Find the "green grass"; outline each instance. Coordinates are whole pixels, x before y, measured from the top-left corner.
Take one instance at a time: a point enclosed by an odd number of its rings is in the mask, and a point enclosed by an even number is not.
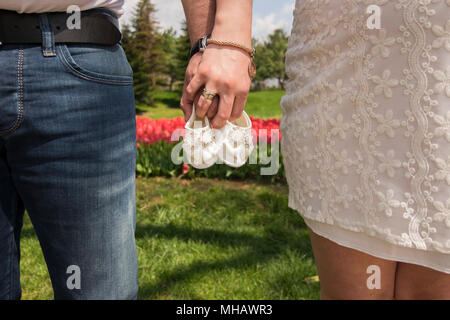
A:
[[[183,116],[183,113],[179,106],[181,97],[181,92],[170,92],[164,91],[155,93],[155,103],[151,106],[140,104],[137,105],[136,108],[138,114],[149,118],[155,119],[168,118],[179,117]]]
[[[306,226],[298,214],[287,207],[287,187],[272,185],[204,179],[191,180],[158,178],[145,179],[139,178],[137,184],[137,226],[136,235],[139,259],[140,299],[319,299],[319,283],[303,280],[317,274],[314,263]],[[23,254],[21,264],[24,299],[51,299],[53,294],[40,248],[28,218],[26,217],[22,242]]]
[[[247,103],[245,109],[248,114],[256,117],[265,119],[268,118],[281,118],[282,114],[280,104],[281,99],[285,92],[280,90],[268,90],[266,91],[250,92]]]
[[[269,90],[265,91],[250,92],[245,110],[250,115],[260,118],[281,118],[280,100],[284,93],[284,91],[278,90]],[[181,92],[158,92],[155,96],[155,102],[153,106],[142,105],[137,105],[137,111],[140,115],[154,119],[178,117],[184,115],[179,107],[179,103],[181,98]]]

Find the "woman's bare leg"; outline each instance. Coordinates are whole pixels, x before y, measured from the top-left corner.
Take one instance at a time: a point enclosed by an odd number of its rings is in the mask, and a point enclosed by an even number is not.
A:
[[[410,300],[431,300],[440,299],[445,300],[450,299],[450,274],[448,274],[414,264],[403,263],[399,263],[396,276],[396,281],[395,298],[401,300],[407,299]]]
[[[321,299],[336,299],[340,300],[369,299],[394,299],[397,262],[377,258],[359,251],[339,245],[327,239],[316,234],[309,228],[310,236],[321,285]],[[380,288],[369,289],[367,282],[373,273],[368,271],[368,266],[374,266],[380,270]]]

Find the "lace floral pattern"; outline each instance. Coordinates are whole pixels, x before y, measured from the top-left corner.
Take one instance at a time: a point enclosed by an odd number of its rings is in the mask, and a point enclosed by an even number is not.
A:
[[[450,110],[450,1],[444,0],[297,0],[295,17],[286,60],[289,79],[282,102],[283,115],[281,130],[283,135],[282,148],[290,190],[289,204],[306,218],[376,237],[396,246],[435,252],[450,255]],[[366,26],[366,8],[374,3],[382,8],[381,29],[370,30]]]
[[[187,159],[189,163],[197,167],[208,166],[213,164],[217,159],[218,147],[215,140],[211,129],[207,126],[202,128],[198,128],[194,130],[190,130],[186,129],[185,134],[183,141],[183,149],[186,153]]]

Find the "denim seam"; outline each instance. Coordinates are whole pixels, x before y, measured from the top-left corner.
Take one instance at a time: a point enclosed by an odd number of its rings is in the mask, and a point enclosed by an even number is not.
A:
[[[24,51],[23,47],[18,50],[19,54],[18,53],[17,73],[17,80],[18,100],[17,104],[18,114],[14,124],[8,129],[3,131],[0,131],[0,135],[4,135],[12,132],[18,129],[22,122],[23,118],[23,98],[24,94],[23,73]]]
[[[60,52],[59,57],[63,64],[70,69],[71,72],[75,75],[83,79],[92,81],[104,84],[121,85],[130,85],[134,84],[132,79],[128,80],[117,80],[102,78],[102,74],[96,74],[99,76],[97,77],[89,75],[94,73],[84,69],[77,65],[77,68],[81,69],[79,70],[78,70],[67,60],[66,55],[61,47],[57,47]]]

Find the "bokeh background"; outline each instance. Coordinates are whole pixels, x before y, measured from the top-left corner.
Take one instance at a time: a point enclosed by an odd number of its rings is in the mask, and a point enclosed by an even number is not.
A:
[[[256,39],[265,40],[270,33],[277,29],[282,29],[289,33],[292,25],[292,14],[295,4],[295,0],[254,0],[253,17],[253,35]],[[182,27],[182,22],[184,19],[184,14],[181,0],[155,0],[151,2],[154,4],[156,11],[155,15],[160,24],[163,29],[173,28],[175,30],[180,31]],[[125,13],[121,20],[122,23],[129,23],[132,17],[134,8],[138,4],[139,0],[125,0]]]

